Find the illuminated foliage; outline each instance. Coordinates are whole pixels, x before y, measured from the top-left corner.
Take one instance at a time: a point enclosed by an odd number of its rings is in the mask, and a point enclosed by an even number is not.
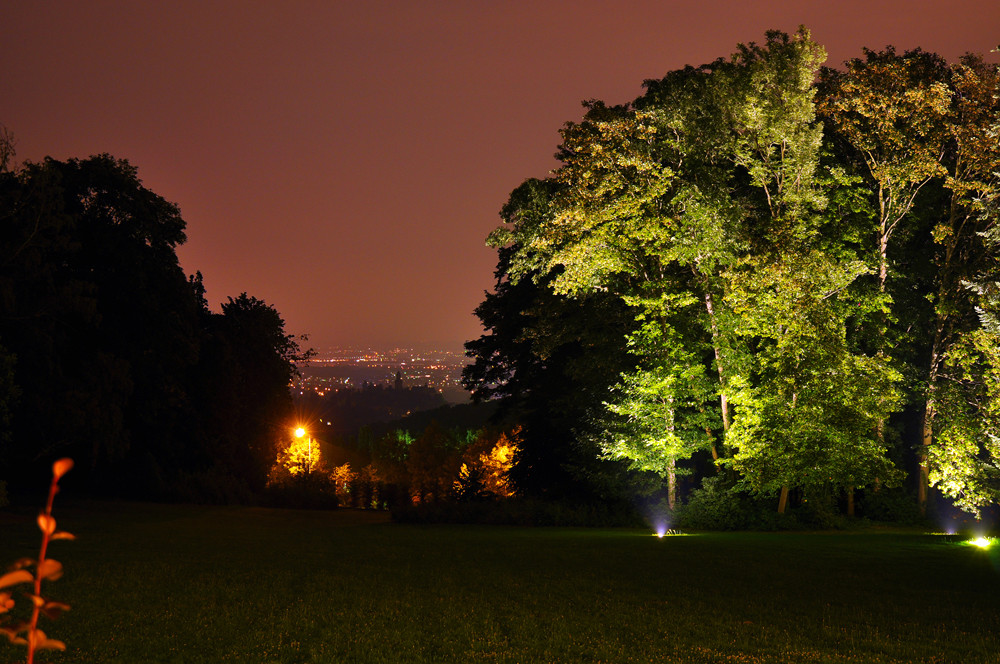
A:
[[[935,441],[928,451],[929,481],[962,509],[978,515],[985,506],[1000,502],[1000,336],[981,329],[962,343],[950,347],[942,373],[942,380],[936,395],[936,407],[939,424]]]
[[[932,483],[972,512],[995,500],[996,466],[992,382],[995,370],[986,302],[997,281],[996,217],[1000,171],[998,71],[970,55],[954,66],[927,52],[869,51],[840,70],[819,69],[825,54],[804,29],[792,36],[770,31],[764,44],[741,46],[732,57],[646,82],[646,94],[620,107],[589,100],[583,120],[563,127],[558,169],[547,180],[530,180],[513,192],[488,243],[500,250],[509,282],[498,282],[497,299],[529,279],[565,304],[601,293],[615,296],[634,314],[635,326],[622,334],[634,360],[608,395],[600,442],[604,456],[665,476],[672,496],[679,461],[708,448],[719,466],[737,471],[741,486],[765,494],[794,487],[823,491],[894,485],[902,478],[885,430],[895,414],[923,402],[922,486]],[[508,326],[516,338],[509,355],[542,347],[553,330],[534,322],[528,307],[501,321],[489,318],[495,336]],[[518,378],[500,361],[476,374],[495,381],[488,394],[516,393]]]
[[[993,263],[974,281],[966,284],[974,297],[980,326],[950,346],[945,359],[939,388],[935,394],[937,437],[928,450],[929,481],[963,509],[978,515],[985,506],[1000,503],[1000,273],[996,257],[1000,245],[999,228],[995,224],[983,235],[994,256]],[[995,219],[1000,195],[996,192],[984,201],[984,210]]]
[[[865,59],[852,59],[847,62],[843,71],[824,69],[824,92],[819,99],[819,110],[824,120],[856,150],[862,159],[871,182],[875,201],[878,274],[880,289],[885,289],[889,266],[888,250],[890,242],[900,224],[912,212],[919,191],[935,178],[945,174],[940,161],[945,135],[950,92],[942,79],[947,70],[944,61],[937,55],[917,50],[899,57],[891,47],[883,52],[865,51]]]
[[[358,474],[352,470],[349,462],[335,467],[329,472],[330,480],[333,482],[336,496],[340,505],[349,505],[350,501],[352,488],[358,479]]]
[[[883,357],[856,352],[848,342],[848,321],[862,303],[857,298],[865,296],[850,287],[867,270],[862,263],[831,260],[829,256],[815,252],[803,256],[786,255],[754,270],[727,297],[741,323],[740,334],[750,338],[757,347],[749,373],[733,380],[732,399],[739,413],[727,439],[736,449],[731,465],[741,473],[747,486],[762,493],[785,487],[862,487],[878,481],[892,487],[902,476],[891,464],[884,442],[876,435],[877,425],[898,406],[900,376]]]
[[[313,477],[314,474],[326,474],[326,467],[322,460],[321,445],[311,435],[301,427],[292,431],[286,446],[279,451],[270,471],[267,483],[269,487],[287,486],[295,481]]]
[[[56,519],[51,515],[54,498],[59,489],[58,482],[73,466],[73,461],[67,457],[55,462],[52,467],[52,479],[45,508],[36,521],[43,535],[37,560],[25,558],[16,562],[9,572],[0,576],[0,632],[8,637],[11,643],[27,647],[27,664],[33,664],[36,651],[46,649],[66,650],[66,645],[61,641],[50,639],[38,626],[41,615],[51,620],[70,608],[67,604],[47,598],[42,595],[42,581],[56,581],[64,572],[62,564],[46,555],[50,541],[75,539],[71,533],[57,530]],[[29,619],[7,624],[3,619],[16,605],[13,595],[5,589],[24,583],[32,584],[32,590],[24,595],[30,600],[32,609]]]
[[[997,223],[994,202],[1000,185],[1000,146],[997,139],[998,73],[978,57],[967,56],[951,67],[941,57],[918,50],[899,55],[892,48],[847,62],[844,71],[825,70],[819,108],[835,139],[848,146],[846,163],[864,164],[858,171],[871,203],[870,248],[878,265],[878,288],[888,296],[887,309],[870,341],[901,369],[921,378],[911,398],[922,402],[921,476],[918,483],[921,508],[926,504],[928,486],[935,485],[964,508],[976,511],[986,498],[972,470],[993,457],[980,441],[989,426],[973,425],[967,406],[975,383],[968,372],[988,365],[970,356],[981,324],[967,283],[995,270],[996,247],[983,243]]]
[[[519,452],[518,441],[521,429],[517,428],[509,434],[502,433],[495,438],[481,431],[477,440],[464,451],[458,477],[453,484],[452,490],[460,499],[481,498],[509,498],[517,493],[509,476]]]
[[[645,361],[645,365],[623,375],[606,407],[614,415],[602,443],[603,453],[607,458],[627,461],[632,469],[653,472],[667,479],[669,504],[672,509],[676,500],[677,460],[689,457],[694,451],[711,447],[714,441],[712,433],[720,424],[716,411],[708,407],[718,394],[718,387],[698,353],[698,345],[671,324],[668,312],[671,307],[682,310],[699,305],[697,301],[690,301],[683,307],[680,298],[661,298],[658,315],[645,321],[639,331],[629,336],[629,346]],[[647,302],[646,312],[657,311]]]
[[[319,444],[308,434],[297,434],[292,439],[290,444],[279,456],[277,462],[287,468],[291,475],[309,474],[319,467],[321,463],[321,453]]]
[[[491,235],[490,242],[513,251],[511,278],[546,276],[554,292],[576,297],[595,291],[615,292],[635,313],[638,329],[627,337],[637,366],[624,374],[607,403],[609,416],[602,444],[606,456],[667,477],[672,505],[677,461],[709,447],[717,455],[716,432],[736,427],[725,439],[740,461],[726,462],[754,477],[750,485],[764,492],[779,484],[812,484],[814,475],[836,482],[890,475],[881,445],[851,446],[857,434],[871,423],[870,411],[888,412],[895,403],[890,369],[851,348],[844,332],[857,298],[844,295],[867,269],[847,252],[832,253],[825,245],[826,181],[817,175],[822,129],[815,121],[813,80],[825,54],[804,29],[794,36],[768,32],[766,44],[742,46],[731,59],[675,72],[647,84],[647,93],[628,106],[612,107],[589,101],[583,122],[565,126],[549,204],[541,208],[533,198]],[[776,415],[797,412],[824,435],[804,437],[790,430],[783,444],[760,432],[788,424]],[[798,379],[803,385],[785,389],[796,375],[837,376],[836,380]],[[835,441],[837,450],[821,459],[809,452]],[[823,343],[827,355],[807,357],[817,341]],[[739,399],[740,409],[730,413],[729,399]],[[865,387],[837,393],[842,385]],[[833,371],[823,364],[835,359]]]

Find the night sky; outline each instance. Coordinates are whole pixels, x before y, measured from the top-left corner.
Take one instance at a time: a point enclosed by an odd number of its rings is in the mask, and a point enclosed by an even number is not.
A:
[[[592,97],[619,104],[640,95],[642,80],[732,54],[738,42],[762,41],[767,28],[793,31],[803,23],[828,50],[830,65],[861,54],[862,47],[925,48],[953,60],[966,51],[986,53],[1000,42],[1000,2],[957,0],[710,2],[490,2],[478,0],[411,2],[35,2],[7,1],[0,12],[0,120],[17,138],[17,160],[64,159],[105,152],[130,160],[148,188],[182,207],[189,241],[178,252],[185,272],[202,271],[212,305],[245,291],[278,308],[291,334],[309,334],[312,347],[437,344],[455,348],[482,332],[472,312],[492,283],[496,254],[483,243],[510,191],[527,177],[544,177],[553,167],[560,125],[581,118],[581,101]]]

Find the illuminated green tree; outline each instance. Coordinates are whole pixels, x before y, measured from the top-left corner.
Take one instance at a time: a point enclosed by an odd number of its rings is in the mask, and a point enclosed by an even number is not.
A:
[[[846,491],[850,510],[854,488],[895,484],[901,473],[889,460],[886,427],[901,410],[918,406],[923,414],[920,501],[931,482],[973,512],[991,500],[995,463],[990,387],[994,369],[988,313],[997,272],[995,225],[1000,163],[997,71],[971,55],[952,67],[934,53],[867,52],[840,71],[825,69],[815,84],[824,51],[802,30],[791,36],[772,31],[763,45],[742,46],[732,57],[646,82],[646,93],[621,107],[588,101],[583,121],[563,127],[559,169],[546,181],[530,181],[513,194],[490,244],[504,249],[511,289],[527,278],[569,302],[598,294],[615,296],[635,314],[635,326],[624,333],[634,360],[606,401],[602,453],[663,475],[672,486],[677,462],[704,448],[741,475],[742,486],[765,493],[799,487],[811,491]]]
[[[780,489],[779,511],[784,511],[789,487],[798,486],[808,491],[849,490],[878,482],[893,486],[903,474],[892,466],[876,426],[898,406],[898,376],[884,357],[857,352],[848,338],[848,325],[858,308],[866,306],[864,291],[853,287],[868,268],[859,261],[836,261],[821,252],[785,253],[747,273],[727,298],[741,321],[740,334],[752,339],[756,349],[751,370],[734,382],[733,399],[739,414],[729,436],[736,451],[732,463],[751,490],[768,493]]]
[[[853,59],[846,62],[844,71],[824,68],[819,110],[825,122],[856,149],[869,181],[874,200],[877,273],[880,290],[885,291],[890,269],[889,246],[900,225],[913,212],[919,192],[943,172],[941,162],[950,95],[947,85],[943,81],[947,74],[947,65],[938,55],[918,50],[899,56],[891,47],[881,53],[865,49],[865,59]]]
[[[814,121],[812,81],[824,54],[804,30],[793,36],[769,32],[766,44],[742,47],[730,60],[672,73],[660,81],[647,83],[648,93],[633,104],[614,108],[590,101],[583,123],[566,125],[559,155],[564,165],[553,175],[557,186],[548,209],[513,219],[512,227],[499,228],[490,239],[495,246],[514,246],[512,277],[547,275],[555,292],[574,297],[599,290],[617,293],[636,313],[641,329],[631,337],[637,368],[625,374],[607,407],[622,420],[609,430],[604,453],[671,476],[675,461],[712,444],[720,420],[724,431],[739,413],[730,413],[728,400],[735,377],[744,386],[757,378],[744,334],[736,330],[746,322],[733,315],[730,292],[776,253],[799,251],[822,227],[825,197],[816,176],[821,129]],[[776,354],[797,352],[786,345],[774,345]],[[719,377],[712,387],[706,378],[712,373]]]
[[[512,279],[530,276],[541,279],[558,295],[580,298],[607,290],[617,295],[655,328],[657,320],[666,326],[665,311],[678,297],[692,299],[683,292],[688,277],[665,253],[671,251],[666,237],[673,219],[656,211],[675,180],[671,170],[660,164],[654,151],[656,133],[649,116],[626,107],[610,108],[593,101],[583,123],[565,127],[560,155],[565,165],[555,175],[556,192],[544,214],[514,216],[512,228],[497,229],[491,240],[496,245],[513,242]],[[627,373],[613,395],[619,402],[607,404],[610,411],[625,419],[603,438],[604,453],[611,458],[629,459],[635,468],[671,475],[677,458],[686,458],[695,450],[681,447],[681,439],[660,434],[661,417],[639,404],[656,402],[659,398],[647,390],[654,384],[644,372],[662,370],[647,357],[636,357],[636,364],[646,360],[647,366]],[[670,409],[669,395],[663,393],[660,407]],[[671,414],[672,428],[687,428]],[[641,459],[636,458],[635,449],[652,451]],[[647,436],[632,447],[630,440],[633,435]],[[672,335],[666,330],[656,330],[645,335]],[[634,352],[649,346],[643,343],[633,346]],[[657,361],[671,361],[666,355]]]
[[[941,369],[941,380],[935,396],[935,406],[939,422],[934,443],[927,451],[930,482],[962,509],[979,516],[985,506],[1000,503],[1000,331],[992,326],[984,326],[951,347]]]
[[[678,469],[677,460],[689,458],[694,451],[712,448],[715,440],[713,433],[720,428],[719,414],[709,406],[715,399],[719,389],[704,360],[705,352],[693,352],[685,343],[684,336],[663,317],[649,322],[629,337],[629,345],[644,364],[625,374],[612,393],[612,399],[605,405],[615,417],[610,423],[603,442],[603,453],[610,458],[628,461],[632,469],[653,472],[667,479],[668,503],[671,509],[675,507]]]
[[[824,71],[820,108],[837,139],[850,145],[849,159],[857,163],[872,204],[872,251],[877,261],[879,290],[887,295],[888,314],[879,319],[875,344],[883,355],[919,380],[924,388],[912,398],[922,400],[923,433],[919,451],[921,472],[918,501],[924,509],[929,485],[954,486],[954,470],[963,466],[960,449],[971,448],[953,443],[959,415],[946,368],[950,354],[965,356],[965,350],[951,352],[952,346],[969,347],[968,336],[981,326],[966,282],[988,268],[996,253],[984,244],[983,235],[996,221],[986,202],[995,197],[1000,176],[1000,150],[994,129],[998,109],[996,69],[971,56],[950,67],[938,56],[917,50],[900,55],[891,49],[881,52],[866,51],[866,58],[849,61],[844,72]],[[935,435],[949,432],[936,450]],[[948,391],[948,407],[942,410],[943,390]]]
[[[997,223],[1000,213],[1000,160],[997,153],[1000,140],[1000,123],[997,119],[997,78],[993,81],[994,90],[980,82],[985,68],[973,60],[973,67],[967,61],[957,69],[958,87],[963,90],[960,102],[964,110],[978,108],[978,117],[965,125],[966,163],[979,161],[978,173],[987,177],[967,183],[955,178],[951,187],[965,190],[965,210],[978,231],[976,238],[983,241],[980,258],[975,262],[980,273],[960,284],[975,306],[976,318],[971,330],[957,338],[948,348],[938,376],[940,380],[934,393],[935,439],[927,447],[927,479],[961,508],[978,515],[985,506],[1000,502],[1000,227]],[[956,251],[957,236],[945,226],[936,232],[945,252]]]

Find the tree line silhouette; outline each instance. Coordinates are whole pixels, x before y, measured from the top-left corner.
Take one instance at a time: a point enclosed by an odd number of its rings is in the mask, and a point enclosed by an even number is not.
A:
[[[144,187],[133,165],[107,155],[63,161],[52,159],[12,167],[13,139],[4,129],[0,186],[0,481],[6,481],[12,496],[42,484],[53,458],[74,457],[78,467],[70,482],[97,494],[162,499],[230,501],[249,499],[264,489],[280,428],[286,426],[293,410],[288,385],[304,352],[274,307],[246,293],[228,299],[217,314],[208,308],[201,273],[186,277],[179,264],[175,249],[185,241],[185,223],[177,206]]]

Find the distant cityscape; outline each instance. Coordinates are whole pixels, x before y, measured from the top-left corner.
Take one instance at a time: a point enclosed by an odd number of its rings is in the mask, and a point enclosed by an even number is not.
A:
[[[299,397],[311,392],[321,397],[335,391],[371,387],[405,389],[413,387],[428,387],[438,390],[447,402],[458,403],[469,401],[469,394],[461,387],[461,373],[468,360],[460,350],[418,350],[410,348],[396,348],[385,350],[366,348],[331,347],[316,350],[318,355],[298,366],[302,376],[293,383],[293,390]]]

